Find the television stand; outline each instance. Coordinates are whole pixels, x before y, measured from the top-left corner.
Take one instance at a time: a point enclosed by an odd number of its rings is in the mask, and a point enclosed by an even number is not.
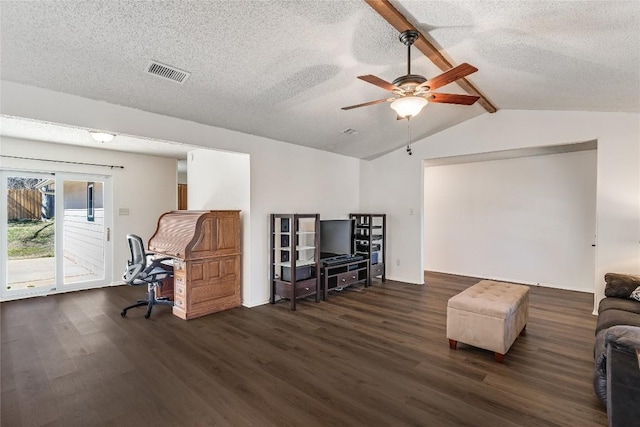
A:
[[[324,264],[321,270],[323,298],[323,300],[327,300],[329,290],[340,288],[340,290],[346,287],[357,283],[364,282],[365,287],[370,286],[370,279],[368,275],[369,265],[369,260],[356,257],[361,259],[348,258],[343,261],[345,262]]]

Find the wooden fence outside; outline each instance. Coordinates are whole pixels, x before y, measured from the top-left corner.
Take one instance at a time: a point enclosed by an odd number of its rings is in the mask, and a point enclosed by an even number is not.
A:
[[[8,192],[7,208],[8,220],[22,220],[26,219],[37,220],[41,218],[42,206],[42,193],[36,189],[9,189]]]

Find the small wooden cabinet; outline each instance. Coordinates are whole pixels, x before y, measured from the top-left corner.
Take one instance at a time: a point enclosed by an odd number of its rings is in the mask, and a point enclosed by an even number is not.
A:
[[[319,264],[319,246],[320,242],[319,225],[319,214],[271,214],[270,219],[270,303],[274,304],[277,298],[285,298],[290,300],[290,309],[295,311],[297,299],[315,296],[316,302],[320,301]]]
[[[382,281],[386,281],[386,249],[385,245],[386,235],[386,214],[377,214],[351,213],[350,218],[355,220],[353,231],[352,252],[363,256],[370,261],[368,276],[369,280],[375,277],[381,277]]]

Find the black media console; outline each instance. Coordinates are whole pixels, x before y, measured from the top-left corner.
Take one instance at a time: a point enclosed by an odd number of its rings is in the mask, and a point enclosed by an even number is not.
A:
[[[334,289],[341,289],[356,283],[363,282],[366,288],[371,284],[368,274],[369,266],[369,260],[359,255],[342,255],[336,257],[326,258],[321,260],[322,267],[321,273],[323,300],[328,299],[328,291]]]

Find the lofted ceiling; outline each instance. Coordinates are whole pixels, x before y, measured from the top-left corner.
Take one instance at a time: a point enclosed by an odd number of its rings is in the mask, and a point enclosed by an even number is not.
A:
[[[398,33],[364,1],[178,1],[150,2],[112,1],[0,1],[0,71],[2,80],[21,83],[351,156],[371,159],[407,144],[407,121],[398,121],[387,103],[342,112],[341,107],[388,97],[388,93],[355,77],[371,73],[388,81],[406,73],[406,48],[398,40]],[[480,69],[468,79],[499,109],[521,109],[640,112],[640,1],[423,1],[393,0],[392,4],[430,40],[454,66],[466,61]],[[469,106],[430,104],[411,123],[412,138],[419,139],[482,114],[489,114],[479,105]],[[191,72],[183,86],[147,74],[143,71],[151,59]],[[431,78],[443,72],[414,49],[412,72]],[[29,121],[3,119],[2,133],[27,138]],[[456,83],[440,88],[438,92],[465,93]],[[62,130],[56,129],[56,138],[63,141]],[[346,128],[358,131],[351,135],[342,133]],[[38,131],[46,141],[47,135],[40,127]]]

